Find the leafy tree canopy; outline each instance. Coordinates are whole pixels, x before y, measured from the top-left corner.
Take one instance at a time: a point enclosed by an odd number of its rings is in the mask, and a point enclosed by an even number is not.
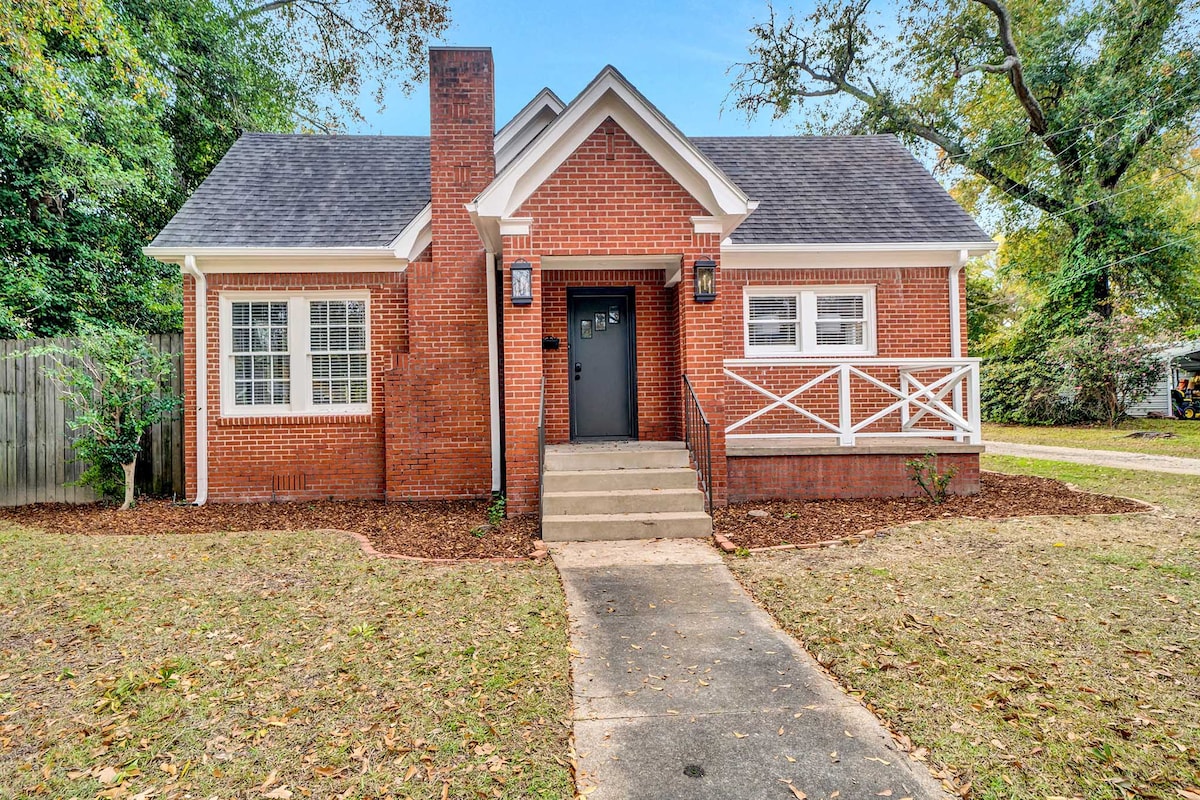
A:
[[[387,84],[406,86],[423,75],[425,43],[448,26],[446,0],[278,0],[254,3],[233,0],[0,0],[0,337],[71,334],[84,322],[117,323],[152,331],[176,330],[182,325],[178,270],[146,258],[140,252],[243,130],[287,131],[299,127],[329,129],[356,113],[358,96],[373,85],[379,98]]]
[[[1200,154],[1194,151],[1200,119],[1200,23],[1195,0],[906,0],[885,6],[865,0],[833,0],[803,19],[774,13],[752,30],[755,40],[732,90],[736,105],[752,115],[766,109],[780,118],[803,108],[813,129],[820,131],[895,133],[912,145],[929,146],[958,179],[958,197],[977,211],[983,204],[998,213],[1005,240],[999,270],[1018,271],[1042,304],[1027,326],[1041,335],[1075,328],[1090,313],[1168,311],[1177,320],[1194,319],[1200,306],[1195,264],[1200,253],[1200,220],[1184,212],[1177,200],[1200,170]]]

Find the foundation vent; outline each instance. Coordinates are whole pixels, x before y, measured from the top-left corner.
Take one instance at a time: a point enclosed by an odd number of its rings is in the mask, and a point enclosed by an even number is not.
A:
[[[307,490],[307,476],[304,474],[277,474],[272,476],[272,495],[276,494],[303,491]]]

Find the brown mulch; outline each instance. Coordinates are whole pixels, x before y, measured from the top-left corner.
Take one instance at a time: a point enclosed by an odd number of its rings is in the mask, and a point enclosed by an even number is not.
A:
[[[428,558],[466,558],[527,557],[541,540],[536,517],[512,518],[478,536],[471,532],[487,522],[487,501],[440,501],[400,503],[369,501],[329,501],[234,504],[180,505],[161,499],[142,499],[135,508],[124,513],[108,505],[41,504],[14,508],[0,508],[0,520],[56,534],[94,535],[206,533],[240,531],[288,531],[334,529],[363,533],[378,552]]]
[[[989,518],[1046,515],[1116,514],[1147,510],[1144,505],[1122,498],[1074,491],[1061,481],[1037,477],[984,472],[981,476],[981,493],[971,496],[952,496],[936,505],[923,498],[880,498],[803,501],[787,500],[737,503],[716,511],[714,522],[715,532],[726,537],[738,547],[754,548],[790,544],[805,544],[839,539],[868,530],[876,530],[908,522],[961,517]],[[769,517],[749,517],[748,512],[757,509],[768,511]]]

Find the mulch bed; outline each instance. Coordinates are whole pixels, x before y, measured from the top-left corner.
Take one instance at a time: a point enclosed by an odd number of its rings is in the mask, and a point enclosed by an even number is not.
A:
[[[787,500],[737,503],[716,511],[715,532],[726,537],[737,547],[753,548],[836,540],[868,530],[876,530],[908,522],[964,517],[996,518],[1041,515],[1115,514],[1147,510],[1144,505],[1121,498],[1074,491],[1061,481],[1037,477],[984,472],[981,476],[981,493],[973,496],[953,496],[936,505],[923,498],[880,498],[806,501]],[[768,517],[750,517],[747,512],[757,509],[769,512]]]
[[[487,501],[440,501],[405,503],[387,503],[372,501],[329,501],[240,504],[177,505],[167,500],[143,499],[132,511],[122,512],[108,505],[43,504],[14,508],[0,508],[0,520],[56,534],[94,535],[203,533],[241,531],[288,531],[334,529],[363,533],[378,552],[428,558],[484,558],[529,556],[541,541],[536,516],[510,519],[478,536],[471,532],[487,522]]]

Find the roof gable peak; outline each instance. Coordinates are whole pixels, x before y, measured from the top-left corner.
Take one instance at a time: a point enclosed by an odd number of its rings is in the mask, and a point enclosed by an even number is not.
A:
[[[497,245],[499,220],[513,215],[522,204],[553,172],[605,119],[610,117],[644,149],[711,214],[721,220],[724,234],[733,230],[756,206],[729,177],[717,167],[613,66],[607,65],[546,127],[534,140],[500,169],[495,180],[468,205],[486,242]]]

